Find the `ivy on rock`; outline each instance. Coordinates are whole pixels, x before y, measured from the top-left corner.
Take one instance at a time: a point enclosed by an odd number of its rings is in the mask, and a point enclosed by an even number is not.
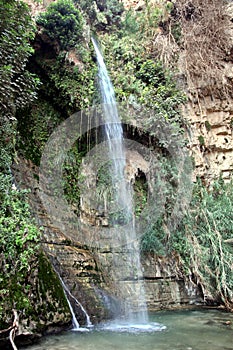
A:
[[[0,15],[0,78],[1,82],[0,91],[0,113],[5,116],[12,117],[14,114],[16,109],[24,107],[34,100],[36,96],[36,92],[39,82],[35,75],[31,74],[27,69],[27,62],[33,51],[29,41],[32,40],[35,34],[35,28],[30,17],[28,6],[24,2],[12,0],[5,2],[4,0],[0,0],[0,6],[1,10]]]
[[[0,180],[1,185],[0,190],[0,267],[0,311],[1,319],[7,321],[12,309],[21,310],[21,315],[32,311],[33,306],[30,303],[29,290],[30,292],[30,277],[36,266],[36,257],[39,246],[40,232],[34,223],[33,223],[28,203],[25,199],[26,194],[24,190],[19,190],[12,182],[12,176],[0,173]]]

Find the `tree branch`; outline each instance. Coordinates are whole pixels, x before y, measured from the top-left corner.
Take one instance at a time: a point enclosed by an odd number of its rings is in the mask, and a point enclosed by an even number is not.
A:
[[[14,318],[12,329],[11,329],[9,337],[13,350],[18,350],[14,342],[14,340],[15,334],[19,327],[19,318],[16,310],[13,310]]]

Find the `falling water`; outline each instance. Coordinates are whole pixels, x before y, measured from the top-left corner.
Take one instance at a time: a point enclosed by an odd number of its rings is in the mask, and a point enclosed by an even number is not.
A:
[[[72,316],[72,324],[73,328],[71,329],[76,330],[77,330],[81,327],[80,326],[77,320],[75,313],[71,304],[67,295],[68,293],[69,295],[69,291],[68,289],[63,281],[60,276],[59,276],[61,283],[63,287],[67,302],[69,306],[70,311]]]
[[[130,182],[126,180],[125,172],[126,162],[126,158],[124,146],[123,130],[118,113],[114,91],[103,58],[96,41],[92,39],[96,54],[98,66],[99,85],[103,104],[104,124],[104,132],[108,150],[108,159],[111,164],[110,173],[112,180],[112,185],[115,190],[114,195],[114,200],[115,204],[114,209],[119,213],[124,214],[124,220],[128,221],[127,229],[119,240],[119,245],[125,244],[124,255],[124,259],[117,254],[115,262],[114,270],[119,269],[119,265],[122,265],[122,260],[124,260],[124,271],[118,271],[118,276],[125,274],[124,279],[130,282],[131,287],[125,291],[124,300],[125,298],[124,312],[126,320],[131,323],[147,323],[148,319],[145,296],[142,270],[140,260],[139,245],[136,236],[134,218],[133,192]],[[115,281],[119,286],[124,291],[124,285],[119,283],[122,281]],[[130,298],[126,295],[130,293]],[[114,271],[116,276],[117,271]]]
[[[65,293],[66,299],[68,303],[72,317],[72,326],[73,326],[72,330],[77,331],[88,331],[88,329],[86,328],[81,328],[76,317],[74,310],[68,297],[68,296],[74,300],[76,304],[80,307],[86,318],[86,326],[89,328],[93,327],[89,316],[86,311],[82,305],[71,293],[69,289],[65,283],[64,282],[59,273],[55,270],[60,280]]]
[[[125,216],[131,216],[133,211],[131,196],[130,189],[124,177],[124,171],[126,164],[126,160],[123,139],[123,131],[118,112],[113,88],[101,53],[94,39],[92,39],[96,54],[99,69],[98,73],[99,77],[99,83],[102,100],[105,121],[104,128],[104,135],[107,141],[108,147],[109,160],[111,164],[111,174],[113,186],[117,184],[115,196],[115,206],[125,210]]]

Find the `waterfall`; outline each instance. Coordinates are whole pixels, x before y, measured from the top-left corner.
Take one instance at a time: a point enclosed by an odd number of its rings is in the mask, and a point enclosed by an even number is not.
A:
[[[118,113],[114,91],[101,53],[96,42],[92,39],[96,54],[99,70],[98,69],[99,80],[99,84],[101,95],[105,122],[104,127],[104,135],[107,141],[109,160],[111,165],[110,169],[113,187],[115,187],[115,207],[125,211],[124,215],[132,218],[133,207],[132,206],[132,198],[129,187],[124,176],[124,170],[126,165],[126,161],[123,140],[123,130]]]
[[[74,297],[66,286],[65,285],[66,290],[69,295],[75,302],[80,308],[84,314],[86,318],[86,326],[89,328],[93,327],[93,325],[88,314],[81,303]]]
[[[58,276],[59,278],[63,287],[65,296],[71,313],[72,317],[72,324],[73,328],[72,328],[73,330],[77,330],[81,327],[80,326],[78,322],[74,311],[72,306],[70,302],[67,294],[69,294],[70,293],[67,287],[61,278],[59,274]]]
[[[96,55],[98,66],[99,87],[101,94],[103,107],[104,121],[104,136],[107,146],[108,160],[111,165],[109,169],[111,178],[114,197],[114,203],[110,204],[114,207],[115,213],[121,215],[121,221],[123,216],[123,222],[128,224],[127,229],[122,230],[122,234],[119,238],[119,245],[124,248],[124,260],[123,254],[115,254],[114,261],[115,259],[114,270],[114,275],[118,276],[115,282],[121,290],[125,302],[124,309],[125,320],[131,323],[148,323],[147,309],[146,305],[142,270],[140,260],[140,256],[139,243],[136,238],[135,222],[134,217],[133,191],[132,186],[125,176],[126,160],[126,153],[124,148],[123,129],[119,116],[114,92],[102,54],[95,40],[92,40]],[[125,281],[130,283],[130,287],[125,287]],[[119,280],[119,276],[124,274],[123,280]],[[124,265],[122,272],[122,262]],[[119,226],[119,232],[121,231]]]
[[[89,316],[86,311],[82,305],[71,293],[69,289],[64,282],[59,273],[55,270],[61,282],[66,298],[67,302],[69,306],[72,317],[72,326],[73,326],[72,330],[77,331],[88,331],[88,329],[86,328],[81,328],[76,317],[74,310],[68,297],[68,296],[74,300],[76,304],[80,307],[86,318],[86,326],[89,328],[93,327]]]

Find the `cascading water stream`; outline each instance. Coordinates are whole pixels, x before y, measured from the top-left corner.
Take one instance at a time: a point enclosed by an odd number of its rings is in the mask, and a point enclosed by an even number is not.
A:
[[[127,230],[122,230],[123,234],[119,238],[119,246],[124,246],[125,258],[123,259],[117,254],[113,268],[115,270],[122,268],[122,262],[117,259],[124,260],[125,271],[119,271],[114,275],[125,274],[122,278],[129,281],[131,286],[130,291],[126,290],[123,298],[125,299],[124,312],[125,321],[132,324],[144,324],[148,322],[148,317],[145,296],[142,270],[140,260],[140,256],[139,245],[136,236],[134,213],[133,194],[132,186],[125,176],[126,158],[126,153],[124,148],[123,129],[119,116],[114,92],[103,57],[95,40],[92,39],[93,45],[95,49],[98,66],[99,85],[103,104],[104,124],[104,132],[108,150],[108,161],[111,165],[110,170],[110,174],[114,191],[114,207],[115,211],[124,215],[124,220],[128,221]],[[120,281],[116,280],[115,282],[118,286]],[[124,289],[123,284],[120,284],[120,288]]]
[[[69,289],[64,282],[59,273],[55,270],[59,278],[63,288],[66,298],[67,302],[69,306],[72,317],[72,326],[73,326],[72,330],[75,331],[88,331],[88,329],[86,328],[80,327],[73,308],[69,299],[68,296],[74,300],[76,304],[80,307],[86,318],[86,326],[89,328],[93,327],[89,316],[86,311],[82,305],[71,293]]]
[[[122,209],[126,210],[129,216],[132,214],[133,210],[130,190],[124,176],[124,171],[126,164],[126,160],[123,139],[123,130],[118,113],[114,91],[101,53],[96,42],[92,39],[96,54],[99,70],[98,69],[99,80],[99,84],[102,100],[103,109],[105,121],[104,128],[104,135],[107,141],[109,161],[111,164],[111,177],[114,186],[117,181],[118,187],[115,196],[115,205]]]
[[[72,328],[73,326],[72,330],[79,330],[80,326],[78,322],[74,311],[72,306],[66,293],[65,291],[65,293],[66,299],[72,316]],[[64,286],[63,282],[62,284],[64,289],[65,289]]]

